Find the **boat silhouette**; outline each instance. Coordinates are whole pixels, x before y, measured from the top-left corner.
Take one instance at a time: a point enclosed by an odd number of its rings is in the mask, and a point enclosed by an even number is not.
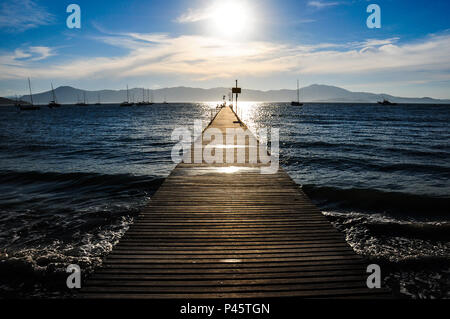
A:
[[[291,106],[302,106],[303,104],[304,103],[300,103],[299,92],[299,80],[297,80],[297,101],[293,101],[291,102]]]
[[[79,101],[75,104],[78,106],[88,106],[88,104],[86,102],[86,94],[87,93],[83,92],[83,96],[84,98],[83,102]],[[78,101],[78,96],[77,99]]]
[[[391,102],[386,99],[382,100],[384,101],[378,101],[377,103],[381,105],[397,105],[397,103],[395,103]]]
[[[56,97],[55,91],[54,90],[53,85],[51,82],[51,86],[52,92],[53,100],[50,101],[48,105],[49,109],[50,108],[60,107],[62,105],[58,103]]]
[[[35,105],[34,106],[33,100],[30,78],[28,78],[28,83],[30,95],[30,98],[31,104],[21,104],[20,102],[16,102],[16,106],[21,110],[25,111],[32,110],[40,110],[40,107]]]
[[[151,105],[154,103],[150,101],[149,96],[150,94],[148,89],[147,92],[147,98],[146,100],[145,93],[146,90],[144,88],[142,89],[143,91],[142,101],[136,103],[136,105],[141,106],[146,106]]]
[[[93,105],[98,105],[96,106],[101,105],[100,98],[100,93],[98,93],[98,102]]]
[[[127,101],[121,103],[120,106],[124,107],[133,106],[134,104],[135,103],[131,103],[129,100],[129,93],[128,84],[127,86]]]

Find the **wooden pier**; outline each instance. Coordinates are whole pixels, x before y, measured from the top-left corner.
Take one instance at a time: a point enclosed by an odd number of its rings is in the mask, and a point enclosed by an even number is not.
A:
[[[156,299],[189,298],[249,298],[298,297],[321,298],[372,298],[389,296],[385,289],[367,289],[366,284],[368,262],[356,254],[346,242],[342,233],[336,230],[281,167],[276,174],[260,174],[261,163],[248,164],[208,164],[203,162],[198,164],[178,164],[153,197],[148,205],[105,260],[102,267],[84,283],[80,296],[86,298],[152,298]],[[210,124],[209,128],[219,128],[225,135],[225,129],[245,127],[229,107],[223,107]]]

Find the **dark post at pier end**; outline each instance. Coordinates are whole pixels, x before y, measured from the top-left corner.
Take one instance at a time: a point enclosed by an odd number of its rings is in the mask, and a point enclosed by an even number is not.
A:
[[[241,89],[242,88],[238,87],[238,80],[234,80],[236,81],[236,85],[233,89],[232,87],[232,94],[236,94],[236,98],[235,113],[238,114],[238,94],[241,94]]]

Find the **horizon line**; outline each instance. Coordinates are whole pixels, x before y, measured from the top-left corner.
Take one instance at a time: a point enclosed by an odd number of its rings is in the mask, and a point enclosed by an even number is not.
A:
[[[336,88],[344,90],[353,93],[367,93],[377,95],[388,95],[392,97],[398,98],[415,99],[423,99],[428,98],[436,100],[450,100],[450,97],[442,98],[435,98],[430,96],[414,97],[410,97],[398,96],[386,93],[377,93],[366,91],[353,91],[336,85],[315,83],[305,86],[299,88],[300,90],[314,86],[323,86]],[[172,89],[180,88],[184,88],[204,90],[223,89],[227,89],[231,90],[232,87],[219,86],[207,88],[195,87],[190,86],[178,85],[179,86],[174,86],[158,88],[151,88],[139,87],[129,88],[129,90],[142,89],[153,91]],[[55,90],[66,87],[74,89],[88,92],[109,91],[122,91],[127,89],[109,89],[107,88],[95,90],[91,90],[79,88],[69,85],[61,85],[57,87],[56,86]],[[265,93],[276,91],[281,91],[285,90],[290,91],[296,91],[296,88],[291,89],[287,88],[282,88],[276,89],[266,90],[251,88],[242,88],[243,92],[245,90],[259,91]],[[51,89],[49,90],[33,93],[33,95],[51,92]],[[9,96],[2,96],[5,98],[12,98],[16,97],[11,95]],[[22,95],[18,95],[18,97],[29,96],[29,94],[24,94]]]

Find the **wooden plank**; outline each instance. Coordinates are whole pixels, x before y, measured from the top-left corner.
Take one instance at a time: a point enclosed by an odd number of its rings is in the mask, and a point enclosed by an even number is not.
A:
[[[288,273],[300,273],[304,276],[307,276],[311,273],[330,273],[334,271],[350,270],[353,273],[357,273],[361,271],[361,263],[342,263],[340,264],[332,264],[328,265],[324,264],[314,265],[300,265],[273,267],[249,268],[245,268],[241,267],[237,268],[210,268],[207,273],[203,268],[185,268],[173,267],[159,268],[155,267],[149,268],[127,268],[105,267],[97,271],[93,276],[104,274],[118,274],[127,275],[136,274],[140,275],[161,274],[169,276],[177,275],[212,276],[227,276],[235,275],[244,276],[248,274],[263,275],[268,273],[274,275]]]
[[[102,267],[85,282],[80,296],[86,298],[151,298],[155,299],[204,298],[261,298],[284,297],[327,298],[372,298],[390,296],[387,290],[371,290],[365,287],[367,262],[355,253],[346,242],[343,234],[337,231],[282,168],[272,175],[259,174],[263,163],[211,164],[203,163],[178,164],[109,255],[104,259]],[[227,128],[244,128],[230,108],[223,108],[208,126],[225,132]],[[234,148],[244,150],[247,157],[249,153],[248,140]],[[228,173],[225,169],[231,166],[233,170]]]
[[[97,273],[91,277],[91,280],[107,280],[111,281],[118,280],[203,280],[207,279],[228,280],[251,279],[272,278],[294,278],[317,277],[321,278],[325,277],[346,276],[355,275],[355,269],[338,270],[316,271],[307,272],[301,271],[296,271],[292,269],[292,270],[284,272],[249,273],[239,273],[225,274],[221,273],[211,274],[173,273],[169,274],[165,273],[152,274],[142,273],[115,273],[107,272]]]
[[[372,292],[365,288],[360,288],[358,289],[339,289],[317,290],[317,289],[297,291],[295,290],[270,292],[253,292],[223,293],[167,293],[163,294],[159,293],[134,293],[112,292],[87,292],[83,295],[85,298],[106,299],[184,299],[226,299],[249,298],[273,298],[288,297],[311,298],[325,298],[366,299],[371,299],[386,298],[390,296],[389,292],[383,289]]]

